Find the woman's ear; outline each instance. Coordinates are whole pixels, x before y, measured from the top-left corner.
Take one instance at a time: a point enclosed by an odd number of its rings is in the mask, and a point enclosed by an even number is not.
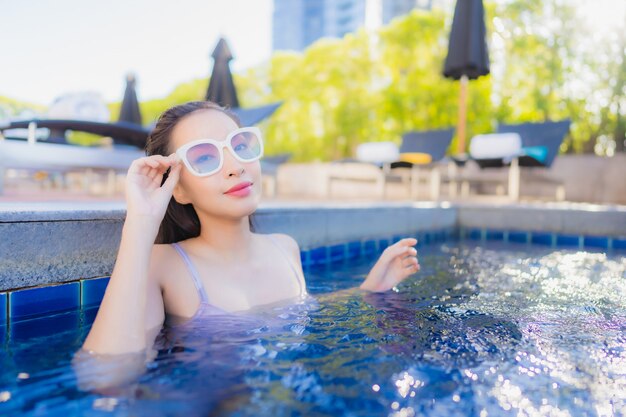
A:
[[[185,191],[181,185],[179,181],[175,186],[173,192],[172,196],[173,196],[176,202],[182,205],[188,204],[191,202],[188,197]]]

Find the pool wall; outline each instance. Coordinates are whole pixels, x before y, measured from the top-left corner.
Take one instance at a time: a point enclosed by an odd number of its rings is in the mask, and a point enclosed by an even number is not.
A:
[[[418,237],[421,245],[460,237],[477,240],[500,240],[532,244],[610,250],[626,250],[626,208],[585,205],[460,205],[444,203],[381,203],[377,204],[287,205],[262,207],[255,214],[254,225],[260,233],[282,232],[292,235],[300,244],[302,262],[305,267],[373,253],[406,236]],[[69,204],[21,205],[4,204],[0,209],[0,326],[81,306],[99,305],[114,264],[125,214],[123,204]]]

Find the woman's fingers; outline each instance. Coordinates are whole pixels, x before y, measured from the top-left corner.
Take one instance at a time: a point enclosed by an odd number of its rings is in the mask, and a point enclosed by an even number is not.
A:
[[[151,180],[152,180],[156,177],[155,176],[159,174],[159,172],[158,168],[152,168],[152,167],[148,169],[145,175]]]
[[[165,157],[159,155],[160,159],[152,161],[156,166],[149,171],[147,175],[157,187],[161,186],[162,179],[164,174],[170,169],[170,173],[176,166],[180,165],[177,159],[175,154],[169,155],[171,156]]]
[[[171,169],[165,182],[162,187],[169,194],[173,193],[173,190],[176,184],[179,182],[180,172],[182,168],[182,163],[176,163]]]
[[[395,259],[399,264],[403,270],[403,274],[410,275],[420,270],[420,266],[417,257],[417,251],[413,246],[417,244],[417,240],[413,238],[405,238],[388,247],[385,251],[389,260]]]
[[[416,255],[417,251],[412,247],[417,244],[417,240],[413,238],[405,238],[386,248],[383,255],[389,258],[394,258],[399,256]]]
[[[145,175],[152,179],[154,178],[156,172],[162,174],[166,172],[168,168],[169,168],[178,162],[177,161],[174,154],[169,156],[155,155],[139,158],[133,161],[129,169],[128,173],[131,174]]]
[[[420,267],[418,259],[415,257],[408,257],[403,260],[402,265],[404,268],[409,269],[419,270]]]
[[[154,169],[155,169],[157,173],[162,174],[166,172],[173,164],[173,161],[168,157],[164,157],[160,155],[157,156],[160,158],[156,158],[154,159],[149,161],[151,165],[150,166]]]

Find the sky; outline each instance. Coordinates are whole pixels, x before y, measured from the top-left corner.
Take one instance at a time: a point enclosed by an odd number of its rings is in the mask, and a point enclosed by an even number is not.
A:
[[[166,96],[179,83],[202,77],[209,77],[213,62],[210,56],[220,36],[226,37],[235,58],[230,67],[236,72],[268,60],[271,53],[271,29],[273,0],[36,0],[0,0],[0,96],[48,106],[57,97],[65,93],[90,91],[99,93],[105,101],[120,101],[123,96],[126,74],[132,72],[137,76],[138,99],[144,100]]]
[[[106,102],[121,101],[127,72],[136,74],[138,98],[142,101],[166,96],[176,85],[190,80],[209,76],[213,62],[210,56],[220,36],[226,37],[235,58],[231,63],[231,69],[236,72],[259,64],[270,59],[273,0],[11,0],[0,0],[0,96],[47,106],[63,94],[77,92],[97,92]],[[626,0],[579,0],[580,12],[596,30],[623,30],[626,19]]]

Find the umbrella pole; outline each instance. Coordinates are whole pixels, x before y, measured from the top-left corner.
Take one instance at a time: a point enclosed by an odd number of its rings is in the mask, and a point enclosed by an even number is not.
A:
[[[458,116],[457,135],[458,133],[457,150],[457,154],[461,154],[465,153],[466,125],[467,99],[467,91],[468,79],[467,75],[462,75],[460,79],[459,111]]]

